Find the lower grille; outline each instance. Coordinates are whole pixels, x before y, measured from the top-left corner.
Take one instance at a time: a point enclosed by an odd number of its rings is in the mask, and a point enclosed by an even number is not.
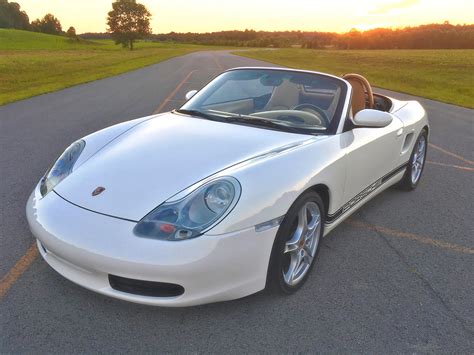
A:
[[[174,297],[182,295],[184,293],[184,289],[182,286],[175,284],[131,279],[113,275],[109,275],[108,277],[110,285],[113,289],[123,292],[138,295],[154,297]]]

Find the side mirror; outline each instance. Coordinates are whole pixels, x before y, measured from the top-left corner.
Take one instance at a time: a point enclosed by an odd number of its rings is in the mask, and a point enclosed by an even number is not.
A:
[[[187,92],[185,96],[185,99],[188,100],[192,98],[197,92],[197,90],[192,90],[188,92]]]
[[[393,119],[390,113],[371,109],[365,109],[358,112],[353,119],[353,123],[354,123],[356,127],[375,128],[380,128],[388,126],[392,121]]]

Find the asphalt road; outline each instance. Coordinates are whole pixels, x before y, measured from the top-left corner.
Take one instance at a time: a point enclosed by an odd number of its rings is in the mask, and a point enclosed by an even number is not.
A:
[[[25,219],[24,207],[28,196],[37,181],[57,155],[71,142],[89,133],[122,121],[177,107],[189,89],[200,87],[226,67],[269,64],[231,55],[225,52],[200,52],[173,59],[136,71],[0,107],[0,275],[3,287],[0,291],[0,353],[13,352],[192,352],[239,353],[243,352],[408,353],[472,353],[474,349],[474,288],[473,155],[474,111],[420,98],[429,113],[431,124],[431,142],[426,169],[419,189],[409,193],[391,189],[378,196],[323,241],[318,263],[303,289],[289,298],[264,292],[239,300],[190,308],[171,309],[142,306],[111,299],[86,290],[68,281],[54,271],[30,247],[34,244]],[[386,92],[396,97],[409,98],[408,95]]]

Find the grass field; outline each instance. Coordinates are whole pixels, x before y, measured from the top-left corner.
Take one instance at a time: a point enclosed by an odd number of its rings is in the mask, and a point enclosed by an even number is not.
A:
[[[114,44],[111,40],[91,41],[73,41],[61,36],[54,36],[24,31],[0,29],[0,105],[21,99],[125,72],[198,50],[219,48],[193,45],[171,44],[144,42],[136,43],[136,51],[130,51]],[[349,72],[361,73],[369,79],[374,86],[412,94],[467,107],[474,108],[474,50],[357,50],[351,51],[292,49],[279,49],[275,50],[253,50],[236,52],[236,54],[286,66],[327,72],[339,75]]]
[[[298,68],[326,72],[338,75],[350,72],[355,72],[366,76],[373,85],[378,87],[411,94],[466,107],[474,108],[474,50],[331,50],[282,49],[275,50],[261,50],[238,52],[236,54],[294,68]]]
[[[130,51],[114,44],[111,40],[97,41],[72,41],[64,37],[48,35],[24,31],[0,29],[0,105],[33,96],[57,90],[74,85],[114,75],[149,65],[177,56],[195,51],[210,48],[204,46],[154,43],[150,42],[142,42],[136,43],[136,50]]]

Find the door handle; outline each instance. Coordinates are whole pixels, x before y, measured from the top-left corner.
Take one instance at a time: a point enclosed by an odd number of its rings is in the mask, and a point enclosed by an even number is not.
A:
[[[399,137],[403,134],[403,128],[401,128],[396,132],[396,136]]]

